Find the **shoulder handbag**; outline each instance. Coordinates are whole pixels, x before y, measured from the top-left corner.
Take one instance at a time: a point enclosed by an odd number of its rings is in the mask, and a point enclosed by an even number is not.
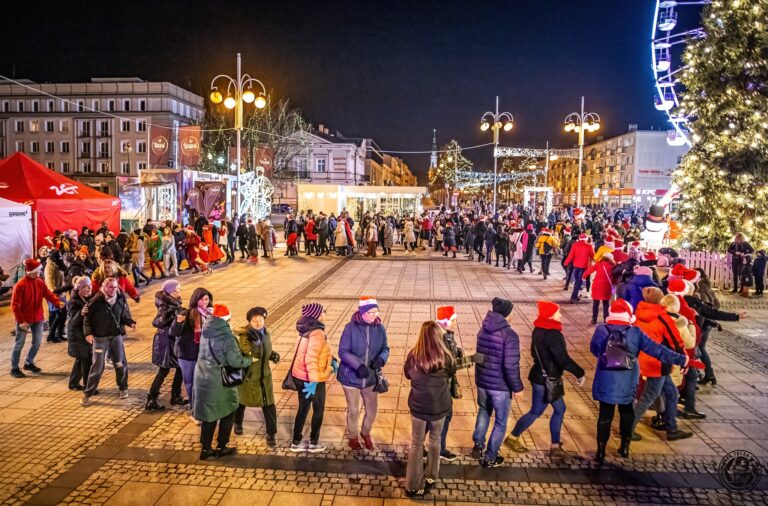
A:
[[[383,372],[380,368],[375,370],[376,378],[376,383],[373,388],[373,391],[377,393],[386,393],[389,388],[389,383],[387,379],[383,374]]]
[[[243,383],[245,378],[245,369],[233,367],[230,366],[222,365],[216,356],[212,348],[211,342],[209,339],[208,341],[209,350],[214,360],[220,367],[221,378],[223,386],[228,387],[234,387]]]
[[[283,390],[298,391],[298,389],[293,379],[292,374],[292,370],[298,351],[299,344],[301,339],[301,335],[298,342],[297,340],[296,349],[291,364],[283,381],[282,386]]]
[[[536,346],[534,343],[533,348],[539,360],[542,373],[544,379],[545,393],[544,401],[548,403],[552,403],[564,397],[564,386],[562,376],[555,378],[549,377],[546,373],[544,366]]]

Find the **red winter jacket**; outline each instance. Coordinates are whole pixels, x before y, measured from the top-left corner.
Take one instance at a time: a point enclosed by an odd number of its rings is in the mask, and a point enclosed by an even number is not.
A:
[[[592,245],[584,241],[579,240],[573,244],[567,257],[564,263],[565,266],[569,266],[572,262],[574,268],[587,269],[590,265],[592,259],[595,253]]]
[[[313,219],[310,219],[305,226],[305,232],[307,240],[315,240],[317,239],[317,235],[315,232],[315,223]]]
[[[593,300],[606,301],[611,299],[613,287],[611,283],[610,276],[611,271],[615,264],[604,258],[599,262],[595,263],[584,272],[583,279],[587,279],[592,273],[596,273],[591,288],[591,295]]]
[[[652,304],[645,302],[640,302],[635,313],[636,319],[635,326],[639,327],[650,339],[657,343],[668,343],[664,345],[676,351],[674,346],[672,346],[673,341],[677,343],[678,349],[684,350],[685,346],[673,320],[667,313],[664,307],[658,304]],[[638,354],[641,376],[656,378],[661,377],[661,364],[659,360],[641,352]],[[667,323],[666,327],[659,318],[660,317]],[[672,335],[668,336],[670,330],[672,331]]]
[[[53,304],[61,304],[60,299],[49,289],[41,278],[31,278],[25,275],[22,279],[18,281],[14,287],[12,295],[12,309],[16,322],[20,324],[26,323],[30,324],[43,321],[44,317],[42,302],[44,298]]]
[[[616,264],[620,264],[625,262],[630,259],[629,255],[622,250],[618,249],[615,249],[612,254],[614,258],[614,260]]]

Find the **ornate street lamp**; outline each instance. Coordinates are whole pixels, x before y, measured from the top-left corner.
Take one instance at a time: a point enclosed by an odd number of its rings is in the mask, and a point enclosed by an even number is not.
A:
[[[581,113],[574,112],[565,117],[564,124],[565,133],[574,131],[578,133],[579,147],[579,157],[577,177],[578,184],[576,205],[581,207],[582,170],[584,138],[585,131],[596,132],[600,127],[600,118],[598,114],[594,113],[584,113],[584,98],[582,95],[581,100]]]
[[[493,200],[493,211],[496,212],[497,208],[497,161],[496,152],[499,142],[499,132],[502,128],[508,132],[513,128],[514,122],[512,114],[508,112],[503,112],[499,113],[499,97],[496,95],[496,105],[495,112],[489,111],[483,114],[480,127],[482,131],[487,131],[489,128],[493,130],[494,156]]]

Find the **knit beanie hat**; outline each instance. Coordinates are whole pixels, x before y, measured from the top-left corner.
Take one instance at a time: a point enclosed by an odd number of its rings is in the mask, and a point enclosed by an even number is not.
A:
[[[302,316],[315,319],[319,318],[322,313],[324,309],[322,305],[318,303],[310,303],[302,306],[301,312]]]
[[[551,319],[557,312],[560,308],[558,304],[548,301],[537,301],[538,313],[538,318],[543,319]]]
[[[634,322],[635,319],[631,305],[622,299],[617,299],[610,305],[609,315],[606,321],[609,324],[615,324],[628,325]]]
[[[254,307],[250,309],[249,310],[246,315],[246,320],[250,322],[251,319],[255,316],[259,315],[265,318],[268,316],[268,312],[265,308],[261,307]]]
[[[657,287],[645,287],[642,291],[644,301],[653,304],[659,304],[664,295],[661,289]]]
[[[636,275],[644,275],[650,276],[654,275],[650,267],[646,266],[640,266],[635,268],[635,271],[634,271]]]
[[[91,279],[87,276],[75,276],[72,281],[72,285],[74,290],[78,290],[86,286],[91,286]]]
[[[169,294],[173,292],[180,286],[180,282],[178,280],[174,279],[168,279],[163,283],[162,288],[163,292]]]
[[[360,297],[358,310],[361,314],[375,308],[378,309],[378,305],[377,300],[373,297]]]
[[[513,308],[513,305],[511,301],[497,297],[492,300],[492,311],[496,313],[500,314],[506,318],[511,312]]]

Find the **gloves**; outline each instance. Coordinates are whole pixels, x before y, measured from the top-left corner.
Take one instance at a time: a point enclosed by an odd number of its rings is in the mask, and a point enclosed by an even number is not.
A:
[[[278,364],[280,360],[280,355],[277,353],[273,351],[270,356],[269,359],[271,361],[276,364]]]
[[[705,369],[705,365],[702,361],[695,359],[689,361],[687,367],[690,368],[701,369],[701,370]]]
[[[384,361],[381,357],[377,357],[373,362],[371,368],[374,369],[381,369],[384,365]]]
[[[367,379],[370,374],[370,370],[369,369],[365,364],[362,364],[358,367],[357,372],[358,376],[362,379]]]
[[[334,356],[331,361],[332,372],[333,374],[337,374],[339,366],[339,362],[338,361]]]
[[[305,385],[302,391],[305,395],[305,398],[308,399],[313,395],[315,394],[318,383],[316,382],[305,382]]]

